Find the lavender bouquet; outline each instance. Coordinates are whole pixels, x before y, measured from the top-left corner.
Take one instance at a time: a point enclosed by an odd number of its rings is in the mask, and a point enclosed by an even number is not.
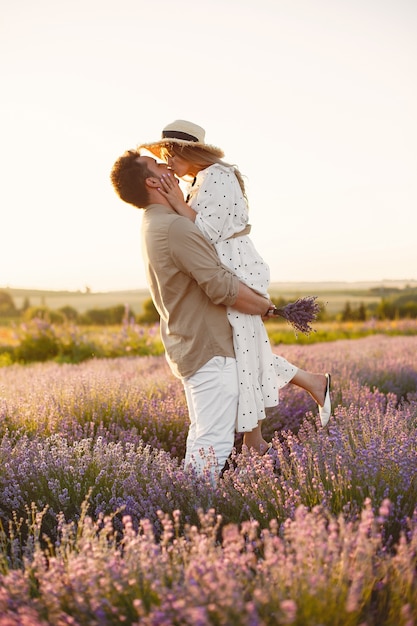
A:
[[[290,303],[280,308],[275,307],[271,312],[272,316],[279,316],[284,318],[293,326],[296,331],[299,331],[308,336],[313,330],[310,324],[316,319],[321,307],[317,302],[317,296],[308,296],[297,299],[294,303]]]

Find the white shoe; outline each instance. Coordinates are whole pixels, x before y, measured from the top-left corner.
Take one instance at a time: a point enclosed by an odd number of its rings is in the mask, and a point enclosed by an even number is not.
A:
[[[323,406],[318,405],[319,409],[319,413],[322,426],[326,426],[331,416],[331,402],[330,398],[331,376],[328,372],[325,375],[327,379],[327,383],[325,393],[324,402]]]

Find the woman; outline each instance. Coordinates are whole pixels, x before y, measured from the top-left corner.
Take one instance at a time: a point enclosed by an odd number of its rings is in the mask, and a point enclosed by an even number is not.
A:
[[[179,178],[192,180],[186,200],[175,176],[168,174],[162,177],[160,192],[167,199],[177,213],[192,220],[215,247],[222,263],[234,271],[242,281],[254,290],[266,296],[269,285],[269,267],[258,253],[249,236],[248,206],[243,179],[238,169],[223,161],[223,150],[205,143],[205,131],[199,126],[183,120],[178,120],[164,127],[161,141],[139,146],[167,162],[173,173]],[[243,444],[261,454],[267,452],[271,446],[262,437],[261,422],[265,417],[265,408],[278,405],[278,390],[290,382],[307,390],[317,403],[323,426],[327,424],[331,411],[329,374],[315,374],[301,370],[273,352],[261,317],[242,314],[229,307],[228,316],[232,328],[238,370],[240,394],[236,430],[244,433]]]

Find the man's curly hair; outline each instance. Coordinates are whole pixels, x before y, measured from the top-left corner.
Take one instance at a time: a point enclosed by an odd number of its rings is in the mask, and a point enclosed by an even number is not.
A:
[[[127,150],[124,154],[117,159],[112,168],[110,178],[115,191],[122,200],[138,208],[144,208],[149,203],[148,192],[145,183],[145,179],[154,175],[149,171],[146,163],[136,161],[140,155],[136,150]]]

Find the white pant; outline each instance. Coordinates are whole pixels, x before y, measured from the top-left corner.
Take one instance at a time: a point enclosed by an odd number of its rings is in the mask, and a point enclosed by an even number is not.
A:
[[[238,378],[236,362],[234,358],[216,356],[209,361],[194,374],[182,381],[184,386],[189,413],[190,423],[186,446],[185,467],[192,466],[199,474],[209,467],[212,476],[221,471],[233,448],[235,425],[238,402]]]

